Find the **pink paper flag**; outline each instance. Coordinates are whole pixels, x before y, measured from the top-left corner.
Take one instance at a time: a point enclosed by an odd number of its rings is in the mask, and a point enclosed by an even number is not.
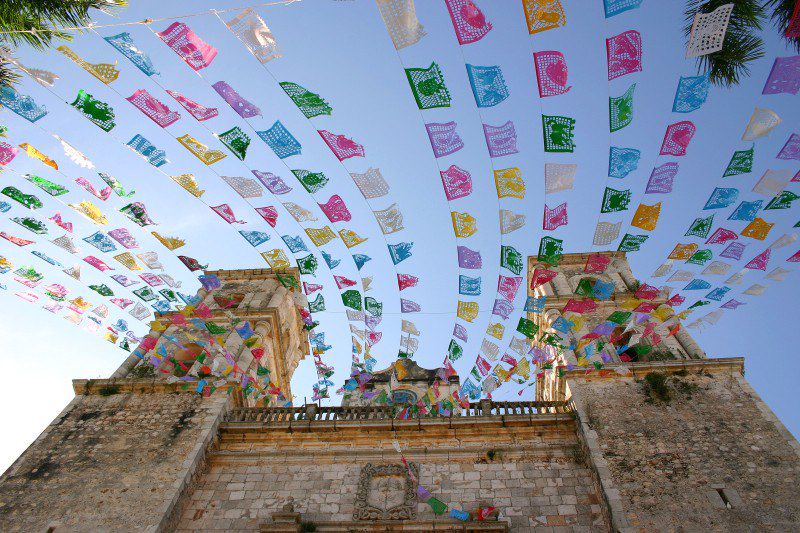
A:
[[[356,285],[356,282],[347,278],[342,276],[335,275],[333,276],[338,288],[340,289]]]
[[[304,282],[303,281],[303,286],[305,294],[309,295],[315,292],[323,289],[322,285]]]
[[[534,53],[534,59],[540,97],[548,97],[563,94],[569,91],[572,87],[567,85],[568,77],[568,69],[563,53],[556,51],[544,51]]]
[[[169,126],[180,118],[180,114],[171,110],[164,104],[151,95],[145,89],[141,89],[134,92],[131,96],[126,99],[162,128]]]
[[[407,274],[397,274],[399,290],[403,290],[407,288],[417,286],[419,279],[415,276]]]
[[[696,130],[695,125],[690,121],[682,121],[668,126],[663,140],[660,155],[665,155],[684,156],[688,146]]]
[[[545,204],[544,208],[543,227],[544,230],[552,231],[561,226],[568,225],[567,203],[565,202],[551,209]]]
[[[603,273],[611,262],[611,257],[606,255],[598,254],[592,254],[588,257],[584,272],[587,273]]]
[[[181,22],[175,22],[162,32],[156,34],[194,70],[197,71],[210,65],[217,53],[216,48],[202,41],[188,26]]]
[[[342,198],[338,195],[333,195],[325,204],[318,204],[322,210],[331,222],[346,221],[350,221],[352,217]]]
[[[264,207],[259,207],[255,209],[262,218],[275,229],[278,217],[277,209],[273,206],[268,206]]]
[[[343,135],[336,134],[323,130],[318,130],[319,134],[337,158],[341,161],[348,158],[355,157],[365,157],[364,147]]]
[[[101,260],[93,256],[86,256],[83,260],[96,268],[101,271],[114,270]]]
[[[746,264],[744,268],[754,270],[760,270],[765,271],[768,264],[771,253],[771,248],[767,248],[765,251],[758,255]]]
[[[440,172],[444,190],[448,200],[453,200],[467,196],[472,193],[472,187],[471,176],[469,172],[452,164],[447,170]]]
[[[469,44],[477,41],[483,38],[492,28],[492,24],[486,20],[485,16],[478,6],[471,0],[445,0],[454,28],[457,38],[460,44]]]
[[[243,224],[247,222],[242,220],[237,220],[233,212],[231,207],[227,204],[222,204],[218,206],[210,206],[212,210],[213,210],[228,223],[232,224],[236,223]]]
[[[12,161],[19,151],[16,147],[5,142],[0,142],[0,165],[6,165]]]
[[[505,298],[509,302],[513,302],[514,299],[519,288],[522,283],[523,279],[522,277],[510,277],[499,275],[498,282],[497,292]]]
[[[738,239],[738,235],[736,232],[723,228],[718,228],[709,238],[706,242],[706,244],[721,244]]]
[[[610,80],[635,72],[642,71],[642,43],[641,34],[637,31],[633,30],[629,30],[606,40],[608,68],[608,79]]]

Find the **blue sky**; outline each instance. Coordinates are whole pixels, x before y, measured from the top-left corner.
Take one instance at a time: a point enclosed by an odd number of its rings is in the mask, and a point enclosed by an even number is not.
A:
[[[144,25],[102,29],[78,36],[69,46],[90,63],[118,62],[120,77],[107,87],[57,52],[18,51],[24,65],[50,70],[61,76],[51,92],[26,78],[18,88],[48,107],[49,114],[33,125],[6,110],[0,116],[9,129],[8,142],[28,142],[59,161],[59,173],[20,153],[0,179],[43,198],[45,208],[32,214],[42,219],[58,210],[76,224],[75,237],[81,238],[99,229],[18,177],[29,171],[70,187],[65,204],[92,198],[72,181],[81,175],[102,186],[94,171],[108,172],[137,192],[134,199],[145,203],[161,234],[185,238],[187,245],[179,251],[215,268],[251,268],[265,265],[258,252],[284,247],[279,235],[301,235],[322,265],[313,281],[322,284],[328,310],[317,317],[333,348],[324,359],[335,366],[337,387],[349,371],[350,341],[347,321],[335,284],[320,255],[280,202],[292,201],[316,213],[319,221],[302,223],[302,227],[322,227],[327,221],[314,203],[339,193],[354,216],[344,226],[369,239],[353,250],[373,258],[359,273],[340,240],[323,247],[342,263],[332,273],[350,278],[373,277],[371,295],[384,303],[383,339],[371,350],[381,368],[394,359],[400,339],[400,296],[420,303],[423,312],[408,316],[423,331],[415,358],[424,366],[437,366],[447,352],[458,298],[457,244],[467,245],[483,254],[482,280],[481,315],[468,327],[470,342],[457,370],[468,373],[490,320],[500,244],[512,245],[529,256],[538,249],[544,196],[543,163],[578,163],[575,188],[546,197],[550,207],[567,201],[570,224],[553,232],[569,251],[589,251],[604,187],[633,189],[632,209],[622,215],[624,233],[637,203],[656,201],[641,197],[652,167],[674,159],[681,164],[672,194],[658,198],[663,204],[659,225],[641,251],[629,255],[636,276],[646,280],[681,238],[715,186],[739,187],[744,200],[757,198],[750,190],[766,168],[798,170],[797,162],[774,159],[791,132],[796,132],[800,109],[794,95],[760,95],[775,56],[792,55],[769,27],[764,33],[766,56],[752,65],[751,77],[732,90],[713,88],[703,108],[688,115],[670,112],[679,76],[695,75],[694,63],[684,59],[681,3],[645,0],[641,8],[605,20],[601,0],[566,0],[567,26],[530,37],[518,0],[478,1],[494,28],[482,41],[459,47],[443,1],[417,1],[417,13],[428,35],[415,45],[396,52],[373,1],[308,1],[257,9],[278,40],[283,56],[263,68],[213,14],[184,20],[202,39],[219,49],[213,64],[196,75]],[[5,276],[9,291],[0,291],[0,363],[15,376],[0,393],[7,404],[29,397],[32,410],[5,408],[0,421],[19,430],[0,448],[0,463],[8,464],[70,400],[70,378],[107,376],[127,355],[103,340],[12,295],[23,287]],[[713,329],[691,332],[710,356],[746,356],[748,379],[794,434],[800,433],[800,420],[790,400],[800,365],[786,348],[800,290],[794,272],[782,283],[762,282],[770,287],[762,297],[741,297],[748,305],[726,313]],[[721,180],[732,152],[750,147],[739,138],[755,105],[774,109],[784,120],[768,137],[756,141],[753,173]],[[244,163],[231,156],[207,168],[174,140],[185,132],[226,152],[212,136],[238,125],[253,138]],[[166,17],[151,28],[162,32],[176,15],[239,6],[239,2],[154,2],[141,0],[114,19],[98,13],[97,24]],[[452,96],[451,108],[418,111],[402,68],[428,66],[433,61],[439,63]],[[607,82],[605,38],[630,29],[639,30],[644,42],[643,71]],[[572,88],[566,95],[539,99],[531,53],[554,49],[565,54]],[[476,108],[464,65],[500,65],[511,96],[497,107]],[[219,176],[249,176],[252,169],[274,172],[295,189],[287,195],[243,200]],[[540,114],[571,116],[577,120],[574,154],[543,153]],[[333,116],[306,120],[275,82],[294,81],[322,95],[333,106]],[[82,88],[114,107],[117,125],[108,135],[66,105]],[[281,161],[252,133],[270,126],[279,119],[303,144],[303,154]],[[144,88],[183,117],[163,131],[122,98]],[[486,150],[481,123],[497,125],[514,120],[520,153],[491,161]],[[455,121],[466,148],[437,160],[431,152],[423,123]],[[160,74],[149,79],[101,38],[125,30],[151,58]],[[666,125],[692,119],[698,129],[685,157],[671,159],[657,156]],[[634,123],[619,132],[608,133],[608,97],[621,95],[635,81]],[[36,265],[48,278],[88,297],[93,294],[32,255],[3,241],[0,252],[18,265]],[[474,193],[448,205],[438,173],[455,163],[472,174]],[[143,230],[135,234],[145,250],[157,250],[167,272],[184,282],[181,291],[193,293],[199,284],[178,260]],[[607,177],[609,145],[641,149],[639,169],[621,181]],[[519,167],[528,186],[525,199],[497,199],[492,172],[507,167]],[[314,129],[344,134],[365,146],[366,157],[337,162]],[[391,188],[387,197],[365,201],[347,173],[379,168]],[[766,212],[776,225],[765,242],[751,240],[735,271],[798,221],[797,209]],[[210,87],[223,79],[262,111],[245,123]],[[8,217],[30,215],[16,206],[0,220],[0,229],[37,241],[36,248],[69,266],[77,259],[18,227]],[[124,146],[138,132],[167,153],[169,163],[157,170]],[[162,90],[175,90],[205,105],[218,108],[220,116],[199,124]],[[383,237],[370,212],[397,203],[404,215],[404,231]],[[329,184],[312,199],[289,172],[295,168],[325,172]],[[478,220],[478,232],[466,242],[455,242],[449,211],[468,212]],[[298,402],[310,395],[315,373],[310,356],[297,371],[292,387]],[[526,215],[526,227],[500,238],[497,209],[510,209]],[[52,133],[58,134],[93,160],[96,170],[80,168],[65,157]],[[168,176],[193,172],[205,193],[201,202],[176,185]],[[387,254],[386,243],[414,242],[413,256],[395,267]],[[228,203],[246,226],[231,227],[203,204]],[[94,201],[111,220],[107,230],[127,222],[117,212],[124,200]],[[235,232],[239,229],[266,231],[272,239],[255,249]],[[252,208],[268,205],[279,207],[279,223],[273,232]],[[121,287],[85,264],[84,284],[104,282],[119,292]],[[797,243],[774,252],[769,268],[785,266]],[[419,286],[398,292],[396,273],[418,275]],[[726,220],[727,212],[716,217],[724,227],[740,232],[745,224]],[[508,345],[519,311],[508,319],[503,345]],[[754,272],[731,295],[762,279],[764,273]],[[136,320],[110,306],[115,319]],[[707,278],[717,287],[728,276]]]

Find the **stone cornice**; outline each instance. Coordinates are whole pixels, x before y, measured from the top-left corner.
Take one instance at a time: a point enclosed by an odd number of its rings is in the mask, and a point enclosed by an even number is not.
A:
[[[72,379],[73,389],[76,395],[94,395],[107,396],[129,393],[154,394],[159,393],[190,393],[197,394],[195,387],[192,383],[181,381],[170,383],[161,378],[114,378],[110,379]],[[225,395],[224,387],[221,392],[215,395]],[[190,383],[188,388],[182,388],[186,383]]]
[[[697,373],[705,371],[711,373],[744,374],[744,357],[733,357],[731,358],[692,359],[679,359],[668,361],[661,361],[608,364],[601,371],[593,370],[589,371],[577,369],[569,371],[564,371],[563,379],[572,380],[618,379],[629,378],[640,379],[649,373],[654,372],[673,374],[682,372]],[[618,372],[624,370],[628,372]]]

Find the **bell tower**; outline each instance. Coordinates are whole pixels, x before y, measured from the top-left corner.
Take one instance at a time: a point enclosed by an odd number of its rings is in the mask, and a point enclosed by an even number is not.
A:
[[[634,277],[624,251],[565,254],[557,266],[552,267],[533,257],[528,258],[528,297],[545,298],[542,308],[528,313],[527,317],[537,325],[542,333],[553,332],[565,339],[563,348],[552,366],[571,369],[590,368],[596,363],[603,364],[668,360],[705,359],[706,354],[684,328],[669,304],[670,296],[667,291],[644,286]],[[565,395],[556,372],[549,372],[537,382],[537,400],[565,400]],[[646,314],[653,314],[654,320],[636,320]],[[538,347],[547,350],[547,346],[539,342]]]

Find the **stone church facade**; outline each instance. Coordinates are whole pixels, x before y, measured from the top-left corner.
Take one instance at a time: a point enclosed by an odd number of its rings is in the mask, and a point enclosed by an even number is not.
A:
[[[450,415],[397,420],[387,407],[351,400],[338,407],[266,405],[222,390],[203,396],[160,377],[138,378],[138,358],[129,358],[109,380],[74,380],[75,397],[0,479],[0,531],[196,531],[333,532],[356,531],[788,531],[800,529],[800,446],[744,379],[743,358],[709,359],[685,331],[678,329],[658,350],[631,359],[612,353],[590,355],[566,351],[558,362],[562,370],[538,376],[535,400],[516,402],[481,401]],[[229,311],[250,321],[270,354],[267,365],[278,386],[289,393],[292,372],[310,349],[296,306],[304,296],[284,288],[269,269],[213,272],[242,295]],[[547,309],[529,317],[547,332],[579,282],[587,254],[565,255],[555,279],[530,291],[531,296],[547,295]],[[637,286],[623,253],[607,253],[611,266],[597,278],[615,283],[613,297],[587,316],[582,328],[589,331],[614,309],[627,306]],[[419,396],[437,375],[408,360],[402,380],[389,369],[372,385]],[[463,521],[437,515],[417,498],[415,478],[442,502],[468,512],[492,505],[500,515]],[[233,338],[225,340],[244,366],[247,354]],[[598,357],[606,362],[602,370],[586,371]],[[680,319],[671,315],[665,323],[674,330]],[[403,467],[396,446],[402,450],[410,469]],[[213,309],[213,294],[199,293]],[[170,335],[168,316],[164,318],[163,334]],[[529,279],[538,264],[530,258]],[[667,294],[653,301],[663,306]],[[440,386],[458,387],[457,380]]]

